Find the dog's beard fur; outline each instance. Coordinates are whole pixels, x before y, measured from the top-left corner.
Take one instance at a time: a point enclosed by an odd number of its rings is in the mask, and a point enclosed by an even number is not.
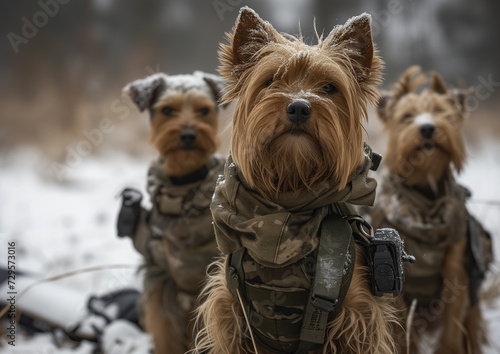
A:
[[[388,150],[385,159],[389,171],[400,178],[408,186],[423,192],[430,191],[438,195],[441,191],[436,183],[450,175],[452,164],[459,173],[465,160],[465,147],[461,130],[464,120],[467,115],[466,104],[470,89],[448,89],[439,75],[433,72],[430,88],[419,93],[414,92],[428,80],[417,65],[408,69],[397,82],[392,91],[383,93],[376,112],[389,132]],[[452,282],[465,289],[455,296],[453,301],[448,301],[441,294],[444,306],[439,314],[432,319],[428,317],[429,309],[425,309],[421,314],[417,308],[417,318],[412,320],[413,329],[407,328],[412,333],[411,346],[416,347],[427,326],[431,326],[439,323],[442,329],[435,353],[480,353],[482,346],[488,344],[479,302],[472,307],[469,301],[469,273],[467,269],[468,237],[464,237],[461,241],[449,246],[445,254],[441,267],[441,277],[445,283]],[[415,118],[423,112],[431,118],[435,128],[434,137],[427,139],[423,138]],[[374,223],[380,222],[385,216],[376,212]],[[480,293],[480,302],[484,296]]]
[[[349,176],[363,159],[362,122],[366,117],[366,103],[375,101],[379,96],[372,86],[380,81],[381,60],[376,56],[371,39],[370,21],[367,16],[355,18],[344,26],[338,26],[323,40],[314,46],[305,45],[301,39],[283,37],[268,23],[262,20],[251,10],[243,9],[233,31],[228,37],[230,44],[221,46],[220,56],[221,64],[220,71],[226,81],[230,82],[225,98],[226,102],[238,100],[234,115],[231,148],[234,160],[248,184],[265,197],[271,199],[281,192],[294,192],[313,187],[327,179],[334,179],[340,189],[346,185]],[[328,325],[326,343],[314,353],[395,353],[394,327],[397,323],[397,313],[394,301],[391,297],[374,298],[368,285],[369,272],[364,263],[364,255],[358,247],[355,269],[350,287],[338,317]],[[208,276],[197,318],[199,330],[196,340],[196,353],[255,353],[241,307],[228,290],[225,277],[224,261],[220,260],[216,271]],[[312,115],[302,124],[292,123],[287,116],[286,107],[296,100],[309,102]],[[323,87],[330,84],[337,88],[331,95]],[[266,354],[270,352],[257,345],[259,353]]]
[[[190,94],[168,96],[155,105],[153,114],[151,120],[151,141],[160,154],[164,162],[164,171],[167,176],[183,176],[201,167],[216,150],[218,146],[218,139],[217,134],[218,126],[218,122],[215,104],[210,97],[206,97],[201,93],[195,93],[191,92]],[[181,133],[186,129],[191,130],[196,133],[196,139],[194,144],[191,148],[187,149],[183,147],[180,137]],[[176,115],[172,117],[165,116],[160,109],[166,106],[178,106]],[[197,111],[201,107],[205,107],[209,108],[209,113],[205,116],[200,117]]]
[[[447,176],[451,173],[450,164],[454,165],[456,170],[460,172],[465,156],[465,150],[461,130],[461,117],[451,110],[447,112],[435,112],[432,107],[430,112],[434,111],[433,118],[435,122],[435,135],[430,139],[424,139],[421,135],[418,126],[410,122],[404,123],[399,123],[389,138],[389,147],[387,157],[387,167],[394,173],[405,180],[408,185],[425,185],[432,181],[438,181]],[[403,106],[408,102],[402,102]],[[407,108],[402,110],[408,112]]]
[[[287,60],[278,55],[270,54],[270,60],[264,60],[248,74],[257,77],[252,77],[252,83],[244,88],[236,108],[233,128],[232,151],[236,163],[251,186],[257,189],[266,196],[273,196],[279,192],[296,191],[306,188],[313,188],[317,183],[333,177],[339,184],[339,189],[345,185],[348,177],[362,160],[362,135],[361,120],[365,113],[362,105],[351,102],[352,98],[336,93],[329,97],[320,91],[329,81],[325,78],[318,82],[314,76],[302,83],[303,71],[301,67],[283,68],[284,73],[267,88],[262,84],[270,78],[259,70],[259,66],[268,67],[268,61],[276,61]],[[287,105],[296,99],[309,101],[311,108],[311,117],[304,123],[299,126],[289,121],[286,112]],[[340,81],[341,77],[336,80],[336,87],[349,93],[349,78]],[[306,53],[301,60],[314,62],[314,56]],[[327,66],[310,70],[331,69]],[[313,66],[301,62],[303,66]],[[351,103],[353,111],[348,110]]]
[[[219,77],[196,70],[192,75],[169,75],[158,73],[142,79],[133,81],[124,87],[123,93],[128,96],[141,112],[149,110],[151,127],[150,140],[163,159],[163,168],[166,176],[181,177],[190,173],[203,166],[218,147],[218,118],[217,109],[220,93],[226,83]],[[181,136],[182,131],[191,134]]]
[[[386,164],[391,173],[403,179],[407,185],[424,187],[432,185],[451,174],[452,164],[457,172],[461,171],[465,158],[465,147],[461,129],[464,122],[466,94],[457,95],[458,91],[451,91],[446,89],[440,77],[434,74],[431,88],[418,94],[414,92],[418,87],[426,81],[417,67],[411,67],[398,81],[393,92],[389,94],[387,104],[379,110],[379,116],[389,132],[388,148],[385,158]],[[432,118],[435,129],[434,136],[428,140],[421,136],[419,125],[415,123],[415,117],[423,113],[428,113]]]
[[[273,198],[280,192],[293,192],[312,188],[326,179],[334,179],[340,189],[346,185],[349,176],[363,159],[363,145],[362,122],[366,117],[366,102],[373,102],[379,97],[371,85],[379,82],[381,61],[374,53],[370,53],[369,67],[364,66],[358,52],[353,52],[349,41],[338,41],[341,29],[334,30],[325,40],[319,39],[319,44],[310,47],[297,38],[285,39],[271,27],[266,29],[269,36],[274,36],[273,41],[260,46],[254,43],[242,48],[242,53],[236,53],[234,35],[228,35],[233,45],[222,45],[220,70],[225,79],[231,83],[225,98],[226,102],[239,99],[234,114],[231,147],[234,160],[250,186],[269,198]],[[311,105],[311,117],[303,124],[292,123],[287,117],[286,111],[287,105],[296,100],[305,100]],[[327,84],[335,85],[336,91],[332,94],[325,93],[322,89]],[[255,49],[249,61],[240,62],[242,56]]]
[[[195,170],[203,165],[207,160],[217,149],[217,138],[216,128],[206,124],[199,124],[193,129],[197,135],[196,144],[190,149],[185,149],[180,145],[179,136],[183,129],[177,124],[170,124],[166,123],[151,134],[151,142],[159,152],[164,161],[164,172],[169,176],[181,176]]]

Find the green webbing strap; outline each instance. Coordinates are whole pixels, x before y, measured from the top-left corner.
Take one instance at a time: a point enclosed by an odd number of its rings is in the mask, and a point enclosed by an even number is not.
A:
[[[351,281],[355,262],[355,251],[351,228],[348,222],[338,214],[330,214],[322,221],[320,241],[318,251],[315,276],[311,289],[311,295],[306,307],[300,336],[301,344],[298,352],[303,352],[313,344],[324,344],[328,318],[339,311]]]
[[[270,319],[263,316],[252,310],[252,314],[250,322],[256,324],[256,329],[263,333],[298,333],[301,328],[301,321],[293,322],[289,319]]]
[[[335,210],[336,208],[336,212],[343,216],[348,216],[352,215],[352,212],[346,203],[336,203],[332,206]]]
[[[245,281],[245,292],[247,297],[254,300],[261,301],[272,299],[286,299],[286,307],[303,306],[308,300],[309,292],[304,289],[299,288],[295,288],[289,289],[292,291],[283,291],[278,288],[268,287],[260,287]]]
[[[234,298],[238,301],[237,289],[243,289],[243,285],[244,275],[241,268],[243,257],[245,253],[245,248],[243,247],[235,252],[230,254],[227,259],[226,268],[226,280],[228,289]],[[246,294],[241,294],[244,300],[246,300]],[[241,305],[245,307],[249,306],[246,303]]]

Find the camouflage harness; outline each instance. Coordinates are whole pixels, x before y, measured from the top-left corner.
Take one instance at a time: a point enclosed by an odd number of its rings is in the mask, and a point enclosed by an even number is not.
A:
[[[479,287],[487,272],[488,266],[492,259],[491,238],[489,234],[481,225],[467,210],[465,203],[470,194],[468,190],[455,182],[452,176],[440,182],[438,188],[441,194],[432,199],[428,198],[415,189],[409,187],[396,177],[391,175],[388,171],[384,171],[375,207],[372,212],[374,227],[394,227],[400,232],[405,242],[405,249],[417,258],[417,264],[409,266],[406,273],[405,289],[404,293],[407,303],[416,297],[423,306],[435,299],[439,299],[442,286],[441,269],[447,249],[464,238],[468,239],[466,258],[466,265],[471,281],[470,292],[471,306],[477,302]]]
[[[197,298],[206,273],[206,268],[219,254],[212,226],[212,219],[209,207],[217,178],[223,169],[224,159],[214,154],[203,168],[181,179],[168,177],[163,173],[161,161],[154,161],[149,170],[147,188],[152,204],[152,209],[148,211],[140,206],[141,196],[134,199],[132,193],[141,193],[128,189],[124,191],[124,199],[118,222],[119,235],[132,237],[135,248],[144,256],[145,264],[144,292],[146,296],[160,284],[163,284],[163,302],[175,302],[177,306],[167,306],[171,309],[180,309],[191,312],[196,306]]]
[[[301,204],[300,210],[291,211],[292,207],[283,208],[288,198],[279,203],[269,202],[245,187],[243,178],[229,156],[226,164],[224,177],[219,180],[212,205],[215,227],[219,248],[227,255],[226,272],[227,287],[235,299],[240,303],[250,326],[249,332],[262,347],[278,353],[305,353],[325,343],[327,325],[340,311],[352,278],[356,255],[355,244],[361,245],[372,271],[372,290],[375,295],[399,292],[403,278],[402,267],[402,243],[394,230],[372,233],[370,226],[347,206],[346,201],[368,205],[374,198],[375,181],[367,177],[368,170],[372,165],[371,150],[366,153],[365,162],[350,180],[347,189],[336,193],[331,193],[330,186],[323,186],[321,191],[313,191],[312,195],[290,196],[292,203]],[[265,245],[257,244],[256,237],[275,245],[275,249],[265,249]],[[278,240],[269,240],[275,230]],[[266,225],[277,225],[274,229]]]

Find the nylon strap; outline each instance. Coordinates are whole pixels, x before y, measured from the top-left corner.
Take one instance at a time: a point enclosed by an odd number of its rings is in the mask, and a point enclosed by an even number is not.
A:
[[[330,214],[322,221],[320,242],[318,250],[315,278],[311,290],[311,295],[306,307],[300,338],[302,347],[310,346],[309,343],[324,344],[328,318],[339,311],[351,281],[355,262],[355,251],[351,228],[348,222],[338,214]]]
[[[320,243],[316,252],[316,273],[309,292],[287,293],[287,299],[297,305],[306,303],[302,324],[298,323],[292,323],[288,320],[267,319],[253,310],[250,299],[270,298],[270,293],[278,290],[271,290],[245,282],[245,278],[242,263],[246,248],[241,248],[228,256],[226,267],[226,276],[227,286],[233,297],[237,299],[236,289],[240,289],[243,301],[242,305],[252,323],[259,323],[254,334],[260,333],[256,338],[265,347],[277,352],[277,347],[281,347],[284,352],[290,353],[293,348],[297,348],[297,341],[287,343],[279,342],[268,337],[263,333],[280,333],[300,331],[299,344],[295,353],[305,353],[317,346],[324,343],[328,321],[338,314],[351,282],[355,261],[355,244],[350,223],[340,215],[334,213],[327,216],[322,222],[320,233]],[[351,214],[347,208],[338,207],[343,209],[341,212]]]
[[[260,287],[245,281],[245,291],[248,298],[253,299],[259,300],[277,298],[286,299],[286,307],[295,306],[302,306],[308,301],[309,293],[307,290],[299,288],[287,288],[288,291],[284,291],[280,289],[272,287]]]
[[[242,268],[241,268],[243,257],[246,251],[244,247],[243,247],[233,253],[231,253],[227,259],[226,268],[226,280],[228,289],[231,293],[234,299],[238,299],[236,290],[239,288],[244,292],[241,295],[246,303],[242,304],[245,308],[248,306],[245,292],[244,291],[243,284],[244,276]]]

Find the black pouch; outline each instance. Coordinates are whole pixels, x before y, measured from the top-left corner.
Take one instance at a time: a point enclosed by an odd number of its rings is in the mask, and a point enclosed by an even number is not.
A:
[[[375,235],[370,241],[368,248],[368,253],[371,269],[371,284],[373,296],[382,296],[385,294],[392,294],[396,296],[400,293],[403,284],[404,278],[403,261],[407,261],[411,263],[415,263],[415,258],[405,253],[403,246],[404,245],[397,231],[391,228],[384,228],[375,230]]]
[[[141,209],[142,193],[135,189],[127,188],[122,191],[121,195],[122,199],[122,204],[121,209],[118,216],[117,225],[117,233],[119,237],[129,236],[133,238],[135,234],[140,217]]]

